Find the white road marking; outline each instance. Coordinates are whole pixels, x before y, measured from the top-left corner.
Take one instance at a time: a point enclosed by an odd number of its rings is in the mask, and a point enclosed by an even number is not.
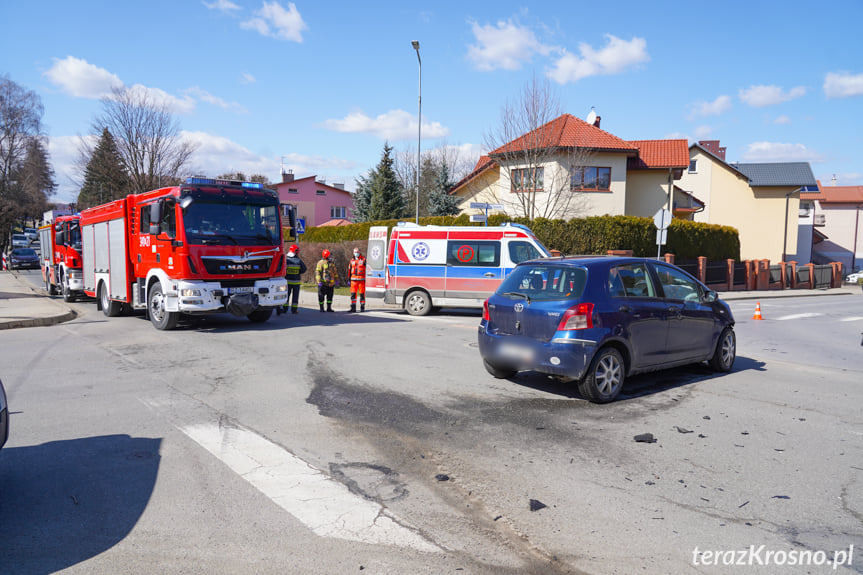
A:
[[[849,317],[841,319],[840,321],[843,322],[859,321],[863,320],[863,316],[860,316],[856,317]]]
[[[383,544],[407,547],[427,552],[441,552],[440,548],[429,541],[413,528],[400,522],[383,506],[351,493],[346,486],[334,480],[308,463],[256,433],[238,426],[228,427],[212,423],[180,427],[181,431],[218,458],[239,475],[312,530],[316,535],[374,544]]]
[[[824,315],[820,313],[802,313],[800,314],[795,314],[776,318],[777,321],[789,320],[816,317]]]

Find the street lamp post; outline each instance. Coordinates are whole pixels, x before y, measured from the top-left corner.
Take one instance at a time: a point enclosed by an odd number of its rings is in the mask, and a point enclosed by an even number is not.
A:
[[[418,106],[418,140],[417,163],[416,186],[416,222],[418,225],[419,215],[419,201],[420,181],[421,159],[421,77],[422,79],[421,70],[420,46],[418,41],[412,41],[412,46],[415,50],[417,55],[419,68]]]

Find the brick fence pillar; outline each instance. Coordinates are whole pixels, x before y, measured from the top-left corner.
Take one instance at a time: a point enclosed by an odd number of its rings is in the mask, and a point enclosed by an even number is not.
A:
[[[809,263],[804,266],[808,268],[809,285],[809,289],[815,289],[816,284],[815,279],[815,273],[814,271],[815,267],[815,263]]]
[[[791,279],[791,283],[790,285],[793,290],[797,288],[797,261],[792,261],[787,263],[790,267]]]
[[[673,254],[667,253],[665,255],[664,254],[665,262],[673,265],[675,261],[675,255]]]
[[[727,267],[727,291],[732,291],[734,284],[735,260],[731,259],[726,259]]]
[[[700,256],[697,258],[698,262],[698,273],[697,277],[701,282],[706,284],[706,276],[707,258],[703,256]]]

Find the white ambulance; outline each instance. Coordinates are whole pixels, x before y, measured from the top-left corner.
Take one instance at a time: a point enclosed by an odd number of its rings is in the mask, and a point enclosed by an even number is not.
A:
[[[550,256],[549,252],[527,227],[512,223],[491,227],[457,226],[421,226],[413,223],[400,222],[387,238],[387,226],[375,226],[370,228],[367,256],[366,287],[367,297],[383,298],[385,303],[402,305],[409,314],[420,316],[441,307],[481,308],[486,298],[494,292],[505,277],[519,262]]]

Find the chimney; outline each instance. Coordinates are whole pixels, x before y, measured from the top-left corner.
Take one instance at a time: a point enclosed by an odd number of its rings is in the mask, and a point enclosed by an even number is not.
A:
[[[335,183],[335,181],[332,185],[332,187],[342,190],[346,189],[345,188],[345,184],[343,183]]]
[[[282,183],[286,183],[294,181],[294,175],[291,169],[286,172],[282,171]]]
[[[596,116],[596,118],[593,124],[595,127],[600,128],[601,116]]]
[[[726,160],[726,148],[719,145],[721,141],[717,140],[711,140],[707,141],[699,141],[698,144],[707,150],[711,153],[719,158],[724,161]]]

